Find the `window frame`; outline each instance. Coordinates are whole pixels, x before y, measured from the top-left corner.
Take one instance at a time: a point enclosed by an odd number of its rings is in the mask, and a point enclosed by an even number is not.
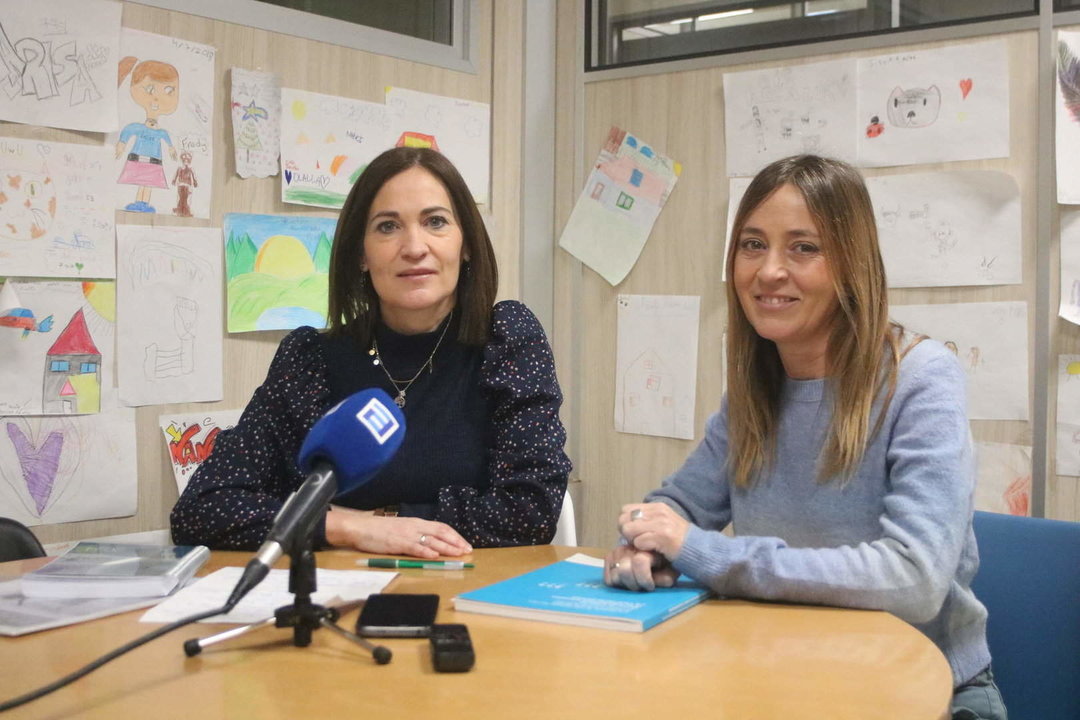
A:
[[[607,43],[606,38],[600,38],[601,14],[606,4],[603,0],[582,0],[584,21],[584,72],[587,77],[603,73],[615,73],[614,77],[624,77],[629,72],[652,66],[665,66],[668,73],[678,63],[693,63],[693,67],[706,67],[727,64],[717,59],[733,56],[744,62],[747,55],[757,53],[772,53],[790,48],[797,50],[794,56],[805,55],[808,48],[818,45],[862,47],[887,46],[903,42],[895,36],[914,33],[943,32],[949,37],[955,37],[956,30],[964,26],[979,26],[979,30],[971,34],[986,34],[988,26],[1000,25],[1004,27],[1036,27],[1040,12],[1038,4],[1031,10],[980,18],[969,18],[916,25],[898,26],[857,33],[849,33],[773,43],[696,52],[656,59],[638,59],[619,63],[601,64],[602,49]]]
[[[251,0],[129,0],[135,3],[308,39],[471,74],[479,74],[474,58],[479,42],[477,0],[454,0],[452,7],[451,45],[443,44],[315,14]]]

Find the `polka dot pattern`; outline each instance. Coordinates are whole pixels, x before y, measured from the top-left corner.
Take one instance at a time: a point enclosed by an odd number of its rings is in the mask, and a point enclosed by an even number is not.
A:
[[[571,466],[564,452],[565,432],[557,414],[562,401],[550,348],[539,321],[523,304],[508,300],[494,306],[491,339],[483,350],[478,391],[491,398],[488,486],[482,490],[472,486],[450,485],[439,488],[435,518],[452,526],[476,547],[548,543],[553,536]],[[236,427],[218,434],[213,453],[198,469],[171,513],[173,542],[205,544],[218,549],[255,549],[262,543],[282,503],[305,480],[294,459],[310,427],[332,404],[326,353],[318,332],[306,326],[290,333],[281,343],[263,384],[256,390]],[[321,524],[316,535],[324,536]]]

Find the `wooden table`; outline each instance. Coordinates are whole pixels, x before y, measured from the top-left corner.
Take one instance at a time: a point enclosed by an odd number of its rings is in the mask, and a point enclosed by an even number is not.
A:
[[[292,631],[269,628],[211,648],[195,658],[184,657],[182,642],[229,626],[200,624],[177,631],[125,655],[66,688],[7,714],[3,718],[327,718],[335,720],[418,718],[424,720],[463,718],[689,718],[939,719],[947,716],[952,681],[946,659],[926,637],[894,616],[877,612],[712,599],[641,634],[508,619],[453,611],[450,597],[565,557],[580,549],[550,546],[475,551],[476,569],[459,571],[403,570],[388,590],[394,592],[437,592],[443,597],[438,622],[464,622],[469,626],[478,658],[469,674],[435,674],[426,640],[394,639],[382,641],[395,653],[391,664],[378,667],[364,650],[326,630],[317,631],[309,648],[291,646]],[[142,610],[17,638],[0,638],[0,694],[5,700],[52,680],[155,627],[137,622]],[[330,551],[318,553],[319,567],[351,569],[359,553]],[[205,571],[246,562],[248,553],[215,553]],[[341,621],[351,629],[355,610]]]

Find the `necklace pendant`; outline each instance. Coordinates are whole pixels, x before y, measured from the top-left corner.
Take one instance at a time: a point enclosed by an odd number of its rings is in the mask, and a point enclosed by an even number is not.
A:
[[[405,390],[399,390],[398,395],[394,399],[395,404],[400,408],[404,408],[406,401],[405,394]]]

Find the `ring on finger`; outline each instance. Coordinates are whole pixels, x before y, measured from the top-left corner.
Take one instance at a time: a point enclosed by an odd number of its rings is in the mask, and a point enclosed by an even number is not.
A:
[[[620,566],[619,562],[614,562],[609,564],[609,566],[608,566],[610,570],[618,570]]]
[[[643,519],[644,515],[642,508],[637,508],[632,510],[630,514],[630,520],[635,521]]]
[[[425,545],[427,541],[428,537],[426,534],[421,534],[420,539],[419,537],[419,542],[421,545]]]

